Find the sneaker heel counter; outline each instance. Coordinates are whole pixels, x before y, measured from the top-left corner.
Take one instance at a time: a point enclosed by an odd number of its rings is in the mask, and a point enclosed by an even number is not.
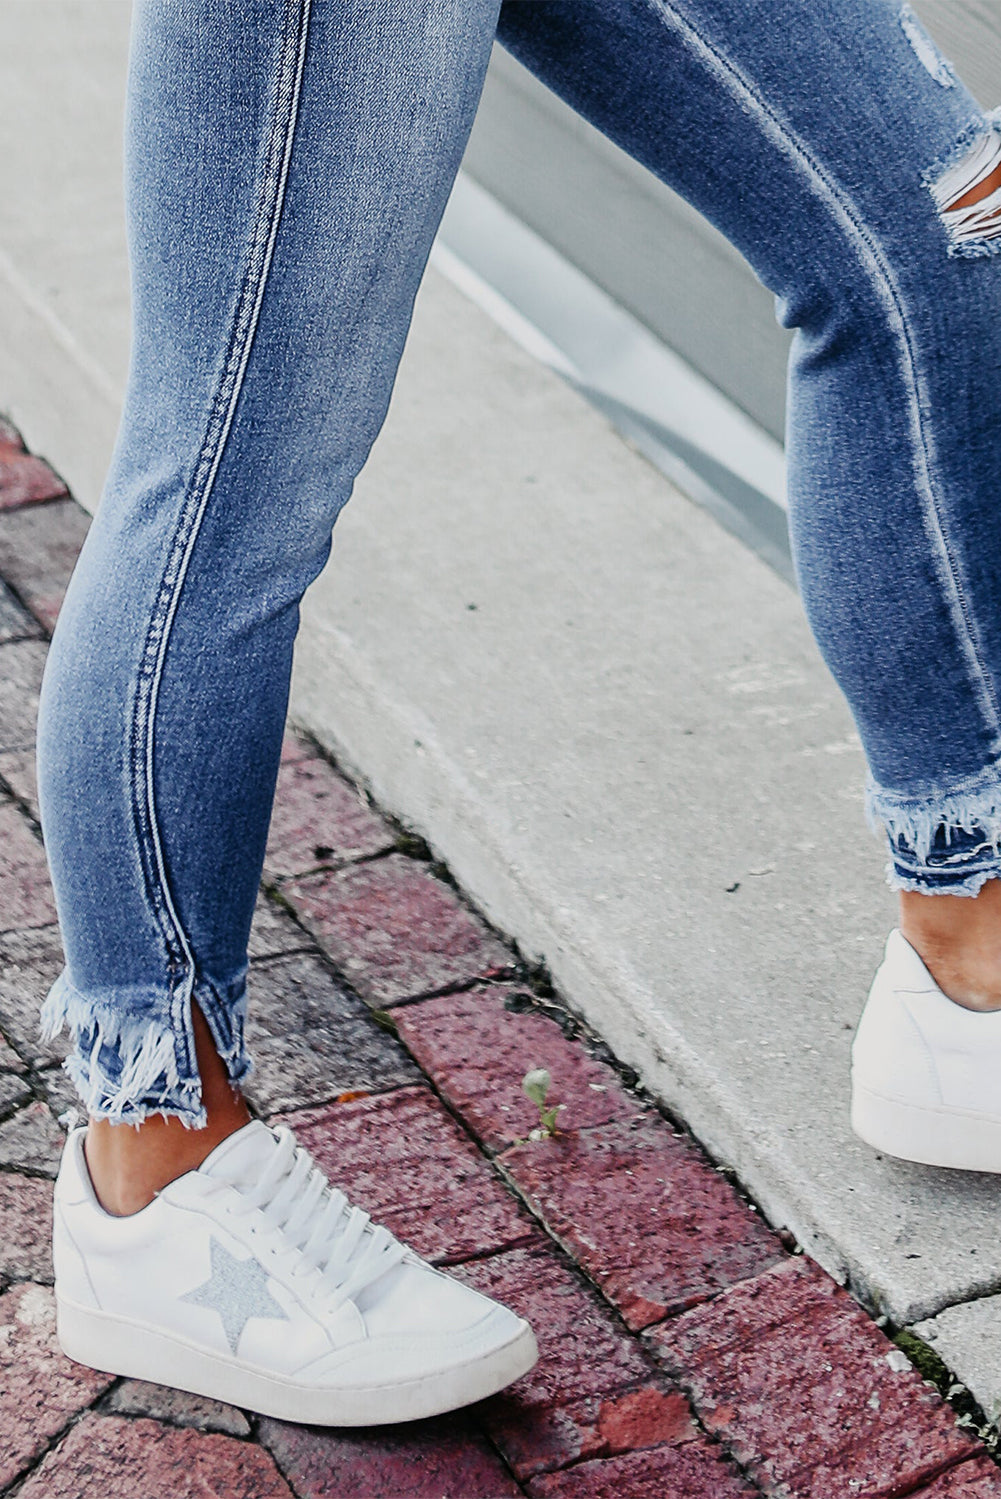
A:
[[[54,1208],[52,1246],[56,1295],[79,1305],[96,1310],[100,1308],[100,1303],[86,1266],[85,1258],[71,1232],[61,1205],[57,1199]]]
[[[923,1102],[938,1101],[941,1096],[939,1081],[926,1039],[904,996],[896,988],[892,978],[881,968],[876,975],[852,1043],[851,1068],[853,1082],[881,1094],[904,1098],[916,1097]]]

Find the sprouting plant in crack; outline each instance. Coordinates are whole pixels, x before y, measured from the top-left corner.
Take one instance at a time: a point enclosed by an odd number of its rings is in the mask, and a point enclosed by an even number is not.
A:
[[[536,1105],[539,1111],[539,1124],[529,1134],[529,1140],[538,1140],[554,1137],[557,1133],[557,1116],[566,1106],[561,1103],[547,1107],[546,1103],[551,1085],[551,1076],[546,1068],[535,1068],[526,1073],[522,1081],[522,1090],[530,1101]]]

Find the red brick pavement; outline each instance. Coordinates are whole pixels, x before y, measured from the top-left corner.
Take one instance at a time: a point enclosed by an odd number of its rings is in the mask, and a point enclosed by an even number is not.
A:
[[[721,1439],[750,1476],[766,1491],[784,1490],[799,1495],[895,1495],[910,1492],[934,1478],[945,1466],[976,1454],[977,1446],[913,1369],[894,1367],[886,1337],[847,1294],[806,1257],[788,1259],[762,1275],[731,1287],[721,1297],[657,1327],[650,1338],[668,1369],[690,1391],[706,1430]]]
[[[0,415],[0,511],[10,510],[33,503],[66,496],[66,487],[42,460],[26,452],[20,434]]]
[[[191,1428],[168,1426],[145,1417],[129,1419],[90,1412],[61,1439],[19,1491],[22,1496],[68,1498],[97,1495],[131,1500],[135,1497],[271,1497],[286,1497],[292,1494],[271,1456],[259,1445],[215,1433],[204,1433]]]
[[[61,1134],[55,1118],[71,1095],[57,1064],[64,1047],[37,1041],[37,1009],[60,964],[58,931],[38,831],[33,772],[34,715],[46,641],[87,523],[56,477],[0,422],[0,591],[0,1491],[35,1496],[612,1496],[867,1495],[1001,1496],[1001,1471],[935,1390],[902,1364],[887,1336],[823,1271],[787,1248],[690,1139],[624,1083],[621,1072],[554,1007],[517,985],[517,957],[310,743],[287,736],[262,894],[252,933],[250,1042],[260,1061],[250,1100],[265,1118],[290,1118],[301,1139],[346,1189],[429,1257],[529,1316],[541,1342],[539,1366],[507,1391],[462,1413],[394,1429],[346,1432],[293,1426],[142,1382],[115,1380],[66,1361],[55,1344],[48,1236],[51,1185]],[[531,1137],[538,1116],[519,1088],[524,1072],[545,1065],[552,1077],[551,1102],[563,1104],[557,1137]]]

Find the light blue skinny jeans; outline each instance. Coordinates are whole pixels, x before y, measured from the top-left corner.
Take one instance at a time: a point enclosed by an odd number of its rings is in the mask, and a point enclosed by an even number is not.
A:
[[[249,1068],[243,1040],[247,943],[273,799],[301,595],[327,559],[333,526],[382,424],[426,258],[474,117],[494,34],[555,91],[715,222],[776,296],[779,320],[796,330],[789,371],[789,504],[797,576],[813,633],[855,716],[869,765],[868,809],[887,832],[896,887],[970,894],[1001,871],[1001,276],[1001,207],[987,191],[1001,146],[1001,122],[983,112],[900,0],[506,0],[136,0],[130,70],[125,162],[136,332],[124,415],[106,490],[68,591],[44,675],[38,755],[42,817],[67,962],[46,1003],[45,1025],[73,1032],[72,1075],[93,1115],[133,1123],[154,1110],[203,1121],[190,1011],[197,1002],[234,1081]]]

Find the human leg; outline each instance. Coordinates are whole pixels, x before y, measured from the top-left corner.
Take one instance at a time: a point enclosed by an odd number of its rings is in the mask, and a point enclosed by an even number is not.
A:
[[[68,962],[45,1007],[48,1026],[69,1025],[75,1045],[70,1067],[91,1116],[88,1129],[71,1131],[56,1189],[54,1251],[59,1334],[66,1353],[103,1369],[177,1385],[296,1420],[345,1424],[407,1420],[475,1400],[522,1374],[536,1359],[531,1329],[507,1310],[433,1270],[330,1185],[288,1132],[250,1121],[236,1091],[248,1065],[242,1041],[247,942],[277,770],[300,597],[328,556],[332,527],[383,420],[424,262],[474,114],[495,26],[496,0],[138,0],[135,9],[126,142],[135,339],[126,406],[109,481],[66,597],[46,669],[39,725],[39,802]]]
[[[788,436],[790,521],[799,585],[815,636],[856,717],[871,772],[868,806],[891,834],[892,884],[907,891],[974,895],[1001,870],[1001,626],[995,568],[1001,540],[994,436],[1001,396],[993,374],[1001,343],[1001,274],[994,256],[997,215],[985,214],[980,234],[958,241],[934,192],[949,166],[983,140],[995,152],[1001,135],[925,38],[907,9],[892,0],[843,0],[822,7],[786,0],[763,7],[722,0],[577,0],[573,3],[506,1],[498,38],[555,90],[718,225],[776,294],[779,319],[796,330],[790,367]],[[980,197],[986,210],[999,170],[996,164],[959,204]]]
[[[328,556],[332,527],[383,419],[423,265],[475,110],[495,23],[495,1],[265,0],[234,7],[218,0],[140,0],[135,12],[129,93],[127,175],[135,330],[131,376],[109,482],[67,594],[47,665],[39,724],[39,801],[68,963],[46,1006],[49,1025],[68,1024],[78,1037],[73,1072],[93,1116],[136,1123],[157,1109],[201,1123],[190,1004],[197,1003],[234,1084],[246,1069],[242,1029],[248,936],[277,769],[299,599]]]
[[[855,1046],[855,1123],[867,1139],[914,1159],[1001,1170],[1001,1120],[992,1083],[1001,1054],[1001,1015],[963,1017],[960,1008],[996,1010],[1001,1003],[1001,622],[996,564],[1001,548],[996,446],[1001,394],[995,375],[1001,351],[1001,119],[983,113],[907,7],[896,0],[771,0],[767,6],[722,0],[505,0],[498,37],[552,88],[710,218],[741,251],[776,295],[779,320],[796,330],[789,370],[788,433],[790,527],[799,586],[814,635],[855,716],[869,765],[868,812],[888,832],[890,883],[901,892],[901,930],[889,947]],[[879,1092],[899,1093],[906,1106],[896,1118]],[[908,1047],[916,1026],[925,1040],[924,1061]],[[927,1080],[926,1097],[915,1098],[913,1079]],[[859,1108],[866,1089],[875,1112]]]

